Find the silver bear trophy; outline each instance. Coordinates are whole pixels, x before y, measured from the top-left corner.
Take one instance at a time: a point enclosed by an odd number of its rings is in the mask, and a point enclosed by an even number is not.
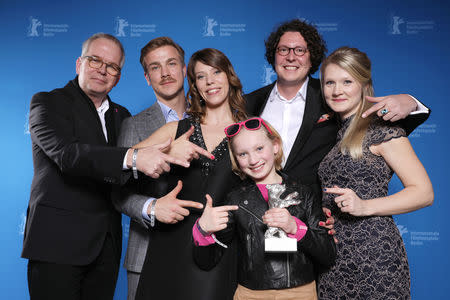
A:
[[[286,188],[285,184],[268,184],[266,186],[268,190],[268,199],[269,209],[274,208],[284,208],[301,203],[301,200],[297,197],[299,196],[297,192],[290,193],[283,199],[281,199],[281,195],[285,192]],[[288,238],[285,232],[281,229],[277,227],[270,227],[270,225],[265,233],[265,239],[272,238]]]

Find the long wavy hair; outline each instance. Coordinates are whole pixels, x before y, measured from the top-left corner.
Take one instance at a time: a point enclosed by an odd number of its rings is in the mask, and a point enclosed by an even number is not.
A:
[[[362,119],[362,113],[372,105],[366,100],[365,96],[373,96],[374,92],[371,74],[371,61],[365,53],[355,48],[345,46],[337,49],[326,58],[322,64],[320,74],[322,90],[325,83],[323,79],[324,73],[328,65],[334,64],[343,69],[359,82],[362,88],[361,99],[359,106],[344,135],[340,143],[340,151],[345,154],[349,154],[353,159],[357,159],[361,158],[363,153],[362,144],[368,128],[375,116],[372,115]]]
[[[237,122],[247,119],[247,115],[245,111],[245,101],[242,95],[242,85],[229,59],[219,50],[211,48],[205,48],[194,53],[190,58],[187,69],[187,75],[189,87],[187,95],[190,106],[187,111],[187,113],[203,122],[206,114],[206,107],[205,102],[202,98],[196,86],[195,65],[199,62],[218,69],[226,73],[229,84],[229,89],[228,100],[234,121]]]

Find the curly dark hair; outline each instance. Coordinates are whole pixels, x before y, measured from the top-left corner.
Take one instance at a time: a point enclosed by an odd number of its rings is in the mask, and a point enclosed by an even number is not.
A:
[[[287,32],[299,32],[305,40],[307,44],[307,47],[310,53],[311,67],[309,74],[312,74],[316,72],[324,58],[327,51],[326,43],[318,32],[315,26],[299,19],[293,19],[278,26],[269,36],[265,42],[266,50],[265,56],[269,64],[274,68],[276,49],[282,35]]]
[[[189,87],[187,95],[190,105],[187,111],[187,113],[203,122],[206,112],[206,107],[202,98],[196,86],[195,66],[197,62],[216,68],[224,72],[227,76],[229,84],[229,92],[228,97],[230,108],[233,113],[233,118],[235,122],[245,120],[247,117],[245,110],[245,101],[242,95],[242,85],[229,59],[219,50],[211,48],[206,48],[195,52],[191,57],[187,69],[187,75]]]

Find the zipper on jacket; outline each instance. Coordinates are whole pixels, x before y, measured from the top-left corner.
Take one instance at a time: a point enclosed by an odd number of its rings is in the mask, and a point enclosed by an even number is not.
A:
[[[291,285],[290,284],[290,274],[289,259],[289,253],[286,253],[287,257],[287,286],[289,289]]]
[[[252,235],[248,234],[246,236],[247,241],[246,242],[247,250],[249,257],[252,257],[252,249],[251,240],[251,236]],[[253,269],[253,261],[254,260],[250,259],[248,261],[249,266],[248,264],[249,269]]]
[[[245,211],[250,214],[254,217],[260,222],[263,224],[265,224],[260,218],[246,208],[240,205],[239,204],[239,208],[241,208]]]

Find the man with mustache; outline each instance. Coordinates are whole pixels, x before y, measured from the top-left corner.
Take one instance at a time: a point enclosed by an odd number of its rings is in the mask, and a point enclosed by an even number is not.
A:
[[[114,210],[111,198],[112,185],[119,185],[126,180],[133,169],[155,178],[169,169],[169,162],[187,166],[189,162],[172,158],[162,152],[170,143],[139,149],[139,153],[127,147],[115,147],[121,123],[130,114],[125,108],[111,101],[108,94],[119,81],[125,57],[123,46],[117,38],[109,34],[99,33],[90,37],[83,43],[81,56],[76,60],[76,72],[78,76],[62,88],[35,94],[30,103],[30,134],[32,142],[34,173],[27,215],[22,256],[28,259],[28,284],[31,299],[62,300],[113,299],[121,253],[121,215]]]
[[[187,104],[184,89],[184,79],[186,75],[186,68],[184,60],[184,50],[169,37],[159,37],[150,41],[146,46],[142,48],[140,60],[148,85],[153,88],[157,101],[147,109],[123,122],[118,144],[125,147],[130,147],[142,141],[167,122],[177,121],[187,116],[185,112]],[[127,270],[128,286],[128,300],[134,299],[142,268],[146,255],[149,240],[148,229],[152,224],[151,215],[159,221],[165,223],[175,223],[183,219],[189,212],[185,207],[203,208],[200,203],[180,200],[176,198],[182,187],[181,183],[167,195],[158,194],[158,183],[141,177],[140,180],[124,188],[120,199],[115,202],[117,209],[130,217],[130,227],[128,245],[124,266]],[[203,152],[193,144],[187,142],[192,130],[178,139],[183,139],[186,147],[193,147],[194,151]],[[153,190],[156,198],[150,197],[144,192],[139,193],[144,184],[146,190]]]

